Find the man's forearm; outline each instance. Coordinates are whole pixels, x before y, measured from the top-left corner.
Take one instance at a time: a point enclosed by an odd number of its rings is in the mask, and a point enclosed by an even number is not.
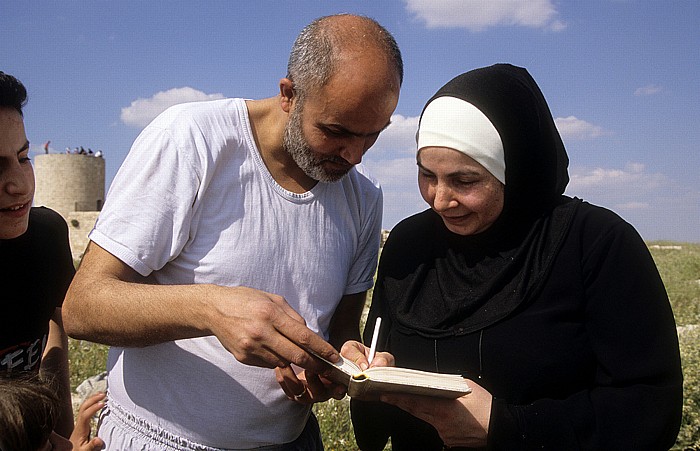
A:
[[[71,337],[87,340],[112,346],[133,347],[147,346],[179,339],[191,338],[210,334],[202,319],[204,307],[200,301],[207,298],[207,291],[213,287],[205,285],[149,285],[112,279],[92,280],[88,278],[76,279],[69,290],[64,308],[64,316],[66,331]]]
[[[153,285],[145,283],[144,278],[114,256],[94,243],[90,243],[66,296],[63,306],[65,331],[72,337],[119,347],[140,347],[176,340],[212,335],[241,363],[272,368],[292,363],[304,368],[317,369],[322,366],[309,353],[299,351],[309,349],[333,362],[339,357],[337,351],[305,325],[302,317],[293,310],[282,296],[242,286],[228,287],[210,284],[170,285]]]

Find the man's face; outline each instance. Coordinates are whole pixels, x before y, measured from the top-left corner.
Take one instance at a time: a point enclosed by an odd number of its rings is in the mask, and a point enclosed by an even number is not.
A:
[[[323,155],[314,151],[309,144],[304,135],[302,128],[303,103],[299,103],[295,109],[290,112],[288,121],[285,127],[283,138],[283,144],[285,149],[292,157],[295,162],[302,170],[306,175],[315,180],[323,182],[334,182],[342,178],[353,166],[340,156],[334,155]]]
[[[0,107],[0,239],[8,239],[15,238],[25,233],[28,227],[29,213],[33,199],[35,186],[33,169],[28,155],[29,151],[29,144],[26,135],[22,116],[13,108]]]
[[[398,76],[389,71],[384,78],[370,79],[363,74],[357,74],[355,69],[363,70],[361,66],[369,64],[366,59],[349,66],[353,68],[333,76],[325,86],[312,90],[302,98],[297,98],[289,114],[283,138],[284,147],[307,176],[317,181],[332,182],[339,180],[355,165],[361,162],[363,155],[375,142],[381,131],[389,125],[391,116],[398,102],[399,90]],[[371,72],[371,66],[364,69]]]

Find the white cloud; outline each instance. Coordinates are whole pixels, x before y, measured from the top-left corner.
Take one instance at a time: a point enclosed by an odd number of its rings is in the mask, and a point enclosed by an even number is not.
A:
[[[420,196],[417,183],[417,169],[415,156],[380,161],[374,160],[368,160],[364,164],[369,171],[381,184],[384,196],[383,227],[389,230],[402,219],[414,213],[424,210],[427,206]]]
[[[575,116],[569,116],[564,118],[555,118],[555,123],[558,130],[564,140],[569,139],[573,139],[578,140],[596,138],[608,134],[602,127],[590,123],[584,120],[576,118]]]
[[[140,128],[144,127],[154,119],[159,114],[169,107],[181,103],[199,101],[212,100],[224,98],[223,94],[208,94],[190,87],[182,87],[159,92],[149,98],[139,98],[131,103],[129,107],[122,108],[120,118],[124,124]]]
[[[635,90],[634,95],[637,96],[647,96],[656,94],[662,91],[662,88],[657,85],[651,84],[639,88]]]
[[[640,194],[652,192],[669,184],[668,179],[662,174],[646,172],[644,164],[638,163],[631,163],[626,165],[624,169],[610,169],[598,168],[590,169],[580,168],[571,170],[570,176],[571,180],[567,191],[580,191],[598,195],[605,193],[609,196],[618,190],[626,196],[630,194]]]
[[[396,114],[391,117],[391,123],[380,135],[377,141],[367,154],[368,158],[375,160],[382,160],[392,158],[398,156],[414,156],[416,149],[415,135],[418,127],[419,117],[406,117]]]
[[[415,135],[420,117],[405,117],[401,115],[394,115],[391,119],[391,123],[368,152],[363,160],[365,166],[374,177],[381,183],[384,195],[384,212],[383,227],[390,229],[402,219],[411,214],[428,208],[420,196],[417,185],[417,169],[415,156],[416,148]]]
[[[465,28],[471,31],[476,32],[495,26],[522,26],[534,28],[542,28],[554,31],[560,31],[566,28],[566,24],[557,18],[558,13],[552,0],[406,0],[406,6],[408,10],[425,23],[428,28],[439,28],[452,27]]]
[[[699,242],[700,236],[697,226],[700,221],[700,192],[694,187],[685,186],[663,174],[649,172],[642,163],[631,163],[622,168],[573,168],[570,172],[571,180],[566,192],[569,196],[576,196],[595,204],[611,209],[628,221],[639,231],[643,238],[649,240],[672,239],[684,241]]]

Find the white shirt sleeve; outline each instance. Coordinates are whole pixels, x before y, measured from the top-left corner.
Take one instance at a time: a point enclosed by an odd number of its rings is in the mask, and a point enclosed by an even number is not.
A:
[[[144,276],[162,267],[180,253],[188,239],[194,204],[199,188],[200,178],[192,162],[199,160],[193,157],[194,149],[183,147],[168,129],[151,124],[137,137],[127,157],[118,172],[109,190],[104,207],[90,236],[92,240]]]
[[[357,251],[349,273],[348,282],[344,293],[345,295],[357,293],[368,290],[373,286],[375,273],[378,262],[378,253],[380,244],[383,204],[382,192],[378,182],[370,176],[362,166],[358,164],[357,169],[359,174],[367,179],[360,185],[363,189],[357,195],[363,199],[357,204],[366,210],[359,213],[362,219],[359,230],[358,245]]]

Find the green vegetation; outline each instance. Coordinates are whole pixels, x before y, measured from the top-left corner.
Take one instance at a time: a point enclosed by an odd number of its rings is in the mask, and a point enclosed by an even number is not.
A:
[[[85,380],[91,377],[101,373],[106,370],[106,361],[108,348],[105,346],[84,341],[69,339],[69,355],[70,377],[71,388],[73,392],[79,384]]]
[[[650,249],[666,287],[679,330],[679,339],[684,379],[684,395],[683,416],[681,428],[674,450],[700,450],[700,244],[655,242],[650,244]]]
[[[674,449],[683,450],[700,450],[700,325],[679,332],[681,354],[684,376],[684,396],[683,415],[681,429]]]
[[[682,426],[674,450],[700,450],[700,244],[652,242],[650,249],[666,286],[679,330],[679,337],[684,377],[684,401]],[[326,449],[330,451],[352,450],[356,449],[349,413],[349,402],[347,398],[339,401],[333,400],[314,406],[324,438]],[[100,373],[105,370],[106,347],[82,341],[70,340],[71,385],[73,389],[86,378]]]
[[[693,325],[700,325],[700,244],[653,242],[649,246],[667,290],[678,326]]]

